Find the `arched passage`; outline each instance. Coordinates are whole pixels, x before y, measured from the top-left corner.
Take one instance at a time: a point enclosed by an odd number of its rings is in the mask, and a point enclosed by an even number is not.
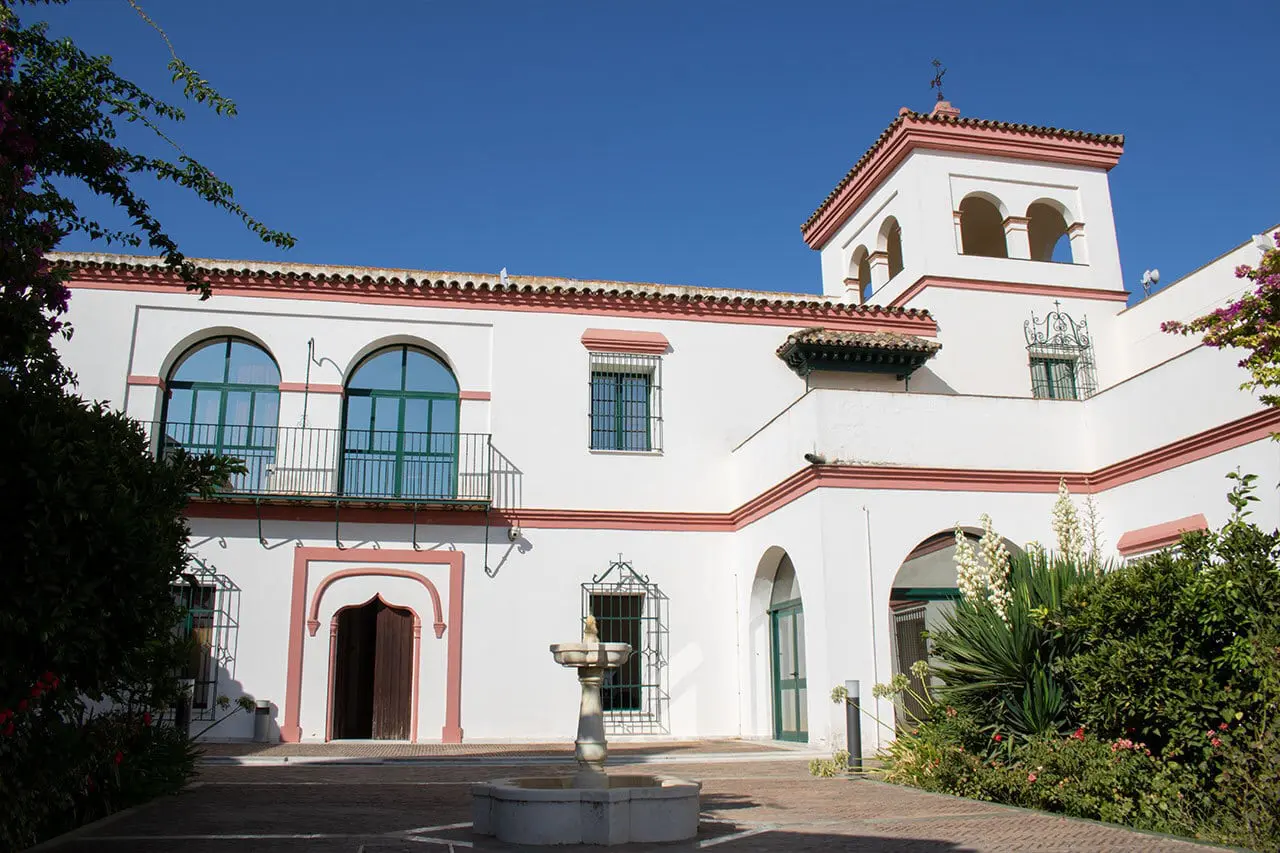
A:
[[[1008,258],[1008,251],[1004,228],[1004,214],[993,198],[978,194],[971,194],[963,199],[959,206],[961,242],[963,254],[989,257]]]
[[[1043,200],[1032,203],[1027,209],[1028,229],[1028,238],[1030,246],[1030,255],[1032,260],[1072,263],[1072,255],[1068,231],[1068,221],[1064,209],[1057,203]]]
[[[870,297],[873,291],[872,284],[870,258],[869,253],[865,246],[858,246],[853,252],[850,262],[849,277],[855,281],[860,302],[866,302]]]
[[[921,680],[911,672],[911,667],[919,661],[928,661],[930,657],[927,635],[943,626],[946,615],[960,596],[957,586],[955,561],[956,541],[955,530],[948,530],[929,536],[913,548],[903,561],[894,577],[889,599],[893,673],[907,675],[915,692],[920,693]],[[894,706],[899,726],[919,715],[923,710],[909,696],[905,696]],[[975,528],[962,528],[962,533],[977,552],[983,531]],[[1020,554],[1022,550],[1010,541],[1003,539],[1005,547],[1011,555]]]
[[[879,235],[878,249],[886,254],[888,268],[888,278],[891,279],[899,273],[904,268],[902,241],[902,230],[896,218],[890,215],[882,224]]]
[[[808,742],[807,685],[804,610],[799,582],[790,556],[781,548],[771,548],[761,561],[760,574],[769,580],[770,585],[767,609],[769,632],[771,701],[773,722],[772,731],[774,739],[797,742]]]

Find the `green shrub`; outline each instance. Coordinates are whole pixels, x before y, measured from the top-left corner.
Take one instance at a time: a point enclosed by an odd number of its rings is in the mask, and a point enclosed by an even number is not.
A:
[[[1156,748],[1187,760],[1209,753],[1205,732],[1222,724],[1252,728],[1272,714],[1280,694],[1276,687],[1276,639],[1280,634],[1280,534],[1266,534],[1250,524],[1230,523],[1220,532],[1187,534],[1176,553],[1165,551],[1110,574],[1069,605],[1067,629],[1081,638],[1080,649],[1065,664],[1077,692],[1080,717],[1092,731],[1120,737],[1139,731]]]
[[[1176,549],[1097,574],[1087,560],[1047,558],[1037,551],[1010,563],[1007,590],[963,601],[934,641],[945,685],[920,699],[926,718],[903,732],[882,754],[885,779],[930,790],[1058,812],[1264,850],[1280,850],[1280,539],[1246,522],[1254,477],[1239,474],[1229,500],[1237,511],[1221,531],[1185,535]],[[906,688],[906,678],[898,675],[888,692]]]
[[[181,614],[170,588],[186,564],[187,527],[182,514],[189,495],[232,470],[227,463],[178,455],[166,463],[153,460],[141,428],[126,417],[37,382],[19,385],[0,373],[0,493],[11,505],[0,516],[0,571],[4,579],[0,605],[0,795],[0,840],[10,847],[23,848],[58,827],[72,826],[76,815],[95,814],[180,785],[191,765],[184,756],[185,733],[137,726],[144,708],[166,707],[176,696],[175,672],[185,659],[185,645],[174,630]],[[87,716],[85,700],[104,700],[119,712]]]
[[[1032,737],[1020,740],[987,735],[976,721],[960,716],[924,724],[899,736],[885,752],[884,780],[942,793],[1063,813],[1072,816],[1121,823],[1153,831],[1194,834],[1200,807],[1193,778],[1176,768],[1168,766],[1142,744],[1127,740],[1105,742],[1079,731],[1064,738]]]

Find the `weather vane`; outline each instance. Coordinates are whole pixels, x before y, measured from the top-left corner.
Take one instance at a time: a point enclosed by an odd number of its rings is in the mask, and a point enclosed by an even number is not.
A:
[[[943,93],[942,86],[943,77],[947,71],[938,58],[931,61],[936,73],[934,77],[931,81],[930,86],[937,89],[937,100],[940,102],[945,100]]]

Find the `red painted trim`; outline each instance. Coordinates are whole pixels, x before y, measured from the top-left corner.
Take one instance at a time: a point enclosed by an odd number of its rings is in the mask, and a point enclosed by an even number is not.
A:
[[[1206,518],[1202,513],[1175,520],[1126,532],[1120,538],[1117,544],[1117,550],[1124,556],[1156,550],[1176,543],[1184,532],[1199,530],[1207,530],[1209,526]]]
[[[1073,165],[1109,170],[1117,164],[1124,147],[1115,142],[1035,135],[1006,128],[976,127],[929,121],[908,116],[875,151],[834,197],[825,202],[802,230],[803,239],[812,248],[820,250],[852,215],[915,148]]]
[[[336,616],[331,620],[330,629],[328,684],[326,698],[325,742],[333,740],[333,718],[334,694],[336,687],[336,634],[338,630],[338,621]]]
[[[1062,478],[1076,493],[1099,493],[1264,439],[1280,429],[1280,410],[1266,409],[1091,472],[965,469],[879,465],[851,466],[807,466],[730,512],[666,512],[623,510],[545,509],[495,510],[491,523],[512,524],[518,515],[519,526],[531,529],[589,529],[730,532],[741,529],[818,488],[992,492],[1040,494],[1055,493]],[[320,505],[260,506],[222,501],[190,503],[187,513],[190,517],[257,519],[292,521],[332,521],[332,509]],[[475,512],[438,510],[418,512],[419,525],[483,526],[485,516]],[[343,518],[356,523],[410,523],[411,512],[403,509],[353,508],[343,511]]]
[[[487,285],[440,287],[411,285],[403,282],[345,281],[318,281],[312,278],[228,275],[207,275],[217,294],[256,297],[473,309],[666,319],[793,327],[821,326],[842,331],[893,331],[931,337],[936,335],[936,325],[926,312],[901,314],[880,306],[858,306],[820,299],[798,304],[790,300],[708,294],[638,294],[628,291],[602,293],[570,288],[527,290],[500,290]],[[161,293],[186,293],[184,284],[161,272],[80,267],[74,270],[75,278],[67,284],[70,288]]]
[[[344,578],[362,576],[383,576],[404,578],[417,581],[426,588],[431,598],[435,620],[433,627],[437,638],[442,638],[447,625],[443,620],[442,604],[438,591],[433,583],[422,574],[402,569],[382,568],[350,568],[331,573],[320,582],[312,598],[307,625],[309,635],[314,637],[320,625],[318,617],[320,604],[324,594],[333,583]]]
[[[460,743],[462,739],[461,714],[464,555],[458,551],[417,551],[351,550],[328,547],[296,547],[294,557],[291,596],[288,650],[282,740],[286,742],[298,742],[301,738],[300,711],[306,625],[306,598],[310,562],[323,562],[444,565],[449,566],[449,623],[452,627],[447,640],[446,711],[442,737],[444,743]]]
[[[645,354],[664,354],[669,348],[669,342],[665,335],[656,332],[598,329],[588,329],[582,334],[581,341],[587,350],[599,352],[615,352]]]
[[[411,718],[410,743],[418,743],[418,705],[420,693],[420,672],[421,620],[416,610],[410,606],[389,603],[378,593],[362,604],[347,605],[336,611],[330,622],[330,643],[328,685],[328,693],[326,699],[326,718],[325,741],[329,743],[333,738],[332,722],[336,681],[336,636],[339,622],[338,617],[345,610],[366,606],[377,599],[386,607],[408,610],[412,616],[413,658],[411,676]]]
[[[487,401],[491,400],[491,392],[487,391],[472,391],[464,390],[459,393],[460,400]]]
[[[282,392],[306,392],[316,394],[343,394],[345,389],[342,385],[313,383],[309,385],[304,382],[281,382],[278,389]]]
[[[137,375],[128,375],[127,382],[128,385],[144,386],[150,386],[157,387],[163,390],[165,383],[163,379],[157,376]]]
[[[1012,293],[1039,296],[1126,302],[1130,295],[1128,291],[1010,282],[1004,282],[931,276],[926,275],[919,279],[890,302],[890,307],[901,307],[928,288],[932,287],[963,290]]]

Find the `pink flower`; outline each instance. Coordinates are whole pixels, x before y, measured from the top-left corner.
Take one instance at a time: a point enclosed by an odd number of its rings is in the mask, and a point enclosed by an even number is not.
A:
[[[1221,746],[1221,740],[1214,736],[1211,740],[1211,744],[1214,748]]]
[[[1033,783],[1037,781],[1038,775],[1033,772],[1028,774],[1027,779],[1028,783]]]
[[[1001,742],[1003,739],[1002,735],[998,733],[997,733],[993,736],[993,740],[997,742]]]
[[[1226,722],[1222,722],[1218,727],[1219,731],[1225,731],[1228,729],[1228,725]]]
[[[1070,737],[1073,739],[1082,741],[1085,737],[1084,732],[1084,727],[1080,726]]]
[[[122,751],[117,751],[115,754],[113,759],[114,763],[118,765],[122,763],[124,757]]]

